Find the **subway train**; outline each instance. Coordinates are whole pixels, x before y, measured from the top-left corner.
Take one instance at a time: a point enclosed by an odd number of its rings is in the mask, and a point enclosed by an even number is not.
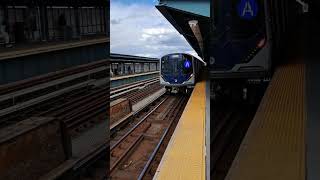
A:
[[[235,99],[245,96],[254,97],[257,90],[265,85],[271,77],[277,65],[281,63],[282,59],[282,55],[286,48],[286,42],[290,31],[294,26],[295,21],[299,15],[303,14],[305,10],[297,3],[286,0],[281,1],[275,0],[239,0],[235,1],[227,0],[217,0],[212,3],[213,11],[212,15],[214,28],[211,30],[210,39],[207,45],[207,58],[209,66],[209,77],[214,80],[212,84],[212,91],[215,97],[219,94],[229,94]]]
[[[288,34],[288,30],[294,28],[294,22],[296,21],[297,11],[301,11],[301,5],[295,1],[283,0],[230,0],[200,1],[184,1],[184,3],[177,4],[170,1],[160,0],[157,8],[167,19],[186,39],[193,48],[203,60],[208,63],[208,67],[210,79],[258,79],[268,77],[275,62],[274,55],[281,51],[285,45],[284,41]],[[186,8],[189,4],[194,6],[194,9]]]
[[[184,3],[178,4],[170,1],[160,0],[156,7],[187,41],[202,59],[207,63],[208,77],[211,81],[210,86],[211,93],[215,97],[219,94],[230,94],[235,97],[242,97],[245,92],[254,96],[255,88],[264,87],[271,78],[275,68],[279,64],[284,60],[283,55],[286,48],[289,35],[295,27],[296,20],[309,9],[306,3],[287,0],[226,0],[204,1],[184,1]],[[196,8],[187,8],[187,5],[192,6]],[[244,91],[247,87],[252,90]]]
[[[281,48],[283,40],[285,37],[289,20],[288,17],[288,1],[246,0],[231,1],[229,0],[218,0],[213,2],[214,12],[213,16],[214,22],[214,29],[211,35],[211,41],[209,41],[210,50],[208,55],[210,67],[210,74],[213,79],[226,78],[241,78],[245,79],[256,78],[264,78],[270,75],[272,69],[274,56]]]
[[[196,82],[199,78],[200,72],[205,63],[204,62],[189,54],[181,53],[173,53],[175,54],[170,54],[163,56],[160,60],[160,85],[164,86],[168,92],[188,92],[192,88],[193,88]]]

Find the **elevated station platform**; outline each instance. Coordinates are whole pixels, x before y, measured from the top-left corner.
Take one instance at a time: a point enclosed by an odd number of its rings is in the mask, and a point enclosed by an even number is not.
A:
[[[38,1],[36,2],[28,0],[24,1],[12,0],[14,1],[3,1],[0,8],[1,13],[1,17],[5,17],[6,28],[4,35],[0,37],[0,85],[2,85],[50,73],[67,69],[72,67],[106,59],[109,57],[109,24],[108,20],[109,10],[109,1],[105,1],[101,2],[81,0],[76,3],[71,3],[66,6],[65,2],[61,1],[48,2],[44,1]],[[65,27],[64,32],[56,23],[60,19],[65,20]],[[85,26],[83,20],[86,16],[87,22]],[[92,19],[87,17],[96,17]],[[33,6],[29,6],[31,2]]]
[[[276,71],[268,87],[252,122],[241,145],[229,171],[225,179],[230,180],[258,180],[280,179],[301,180],[306,179],[307,174],[313,174],[317,173],[317,162],[318,152],[314,152],[318,144],[314,138],[316,133],[317,125],[315,116],[311,117],[313,110],[308,108],[312,107],[311,100],[307,98],[306,86],[311,83],[305,80],[310,78],[310,69],[308,72],[305,63],[296,62],[291,64],[280,66]],[[154,179],[211,179],[206,176],[210,163],[206,161],[206,157],[211,156],[207,153],[206,142],[206,109],[208,105],[206,101],[205,83],[202,82],[197,84],[163,157]],[[310,133],[309,140],[306,131],[308,126]],[[311,153],[306,149],[312,146]],[[309,173],[306,172],[309,167]]]
[[[242,90],[244,91],[234,96],[232,92],[223,93],[223,87],[218,86],[212,97],[217,97],[220,92],[222,102],[228,104],[239,101],[248,107],[249,120],[247,126],[243,125],[246,114],[238,104],[233,104],[230,108],[230,118],[220,117],[214,115],[208,118],[212,122],[219,119],[225,120],[221,127],[216,123],[211,123],[214,127],[210,132],[206,132],[205,110],[209,105],[205,100],[207,94],[204,89],[200,90],[201,82],[197,85],[184,112],[159,166],[154,179],[212,179],[243,180],[311,180],[320,179],[320,143],[319,139],[320,133],[319,112],[320,92],[319,80],[320,76],[319,49],[319,19],[318,3],[309,0],[309,13],[303,14],[294,2],[284,1],[283,7],[287,7],[287,15],[282,14],[284,8],[275,7],[276,3],[270,5],[272,16],[277,16],[277,8],[281,12],[279,16],[284,16],[289,25],[281,27],[275,24],[275,31],[286,32],[276,37],[272,29],[272,39],[282,48],[275,48],[278,52],[272,56],[272,78],[269,84],[269,78],[245,81],[244,85],[231,89]],[[211,2],[205,0],[195,3],[188,1],[177,2],[169,0],[161,0],[157,8],[177,30],[184,35],[195,51],[201,54],[200,50],[202,45],[210,50],[214,49],[209,42],[213,41],[209,40],[202,42],[202,38],[197,37],[197,29],[192,37],[189,19],[196,19],[202,35],[209,31],[206,25],[206,21],[214,16],[205,14],[206,9],[200,5]],[[208,133],[216,135],[215,129],[228,130],[225,136],[215,136],[217,143],[210,144],[210,153],[207,153],[206,140]],[[215,150],[219,151],[215,157],[215,162],[205,161],[215,154],[209,154]],[[222,6],[214,7],[210,12],[218,12],[217,8],[227,7],[231,4],[227,3]],[[233,144],[225,142],[231,139],[235,139]],[[265,94],[260,102],[260,92]],[[209,169],[212,164],[220,167]],[[257,88],[256,84],[263,84],[263,87]],[[246,78],[239,75],[235,74],[237,78]],[[203,58],[211,61],[211,56]],[[223,47],[227,46],[229,42],[223,43]],[[234,86],[239,86],[235,80],[229,84],[236,82]],[[215,145],[226,144],[220,148]],[[215,16],[213,21],[220,22]],[[307,1],[295,1],[301,4]],[[227,117],[229,113],[220,115]],[[225,20],[224,14],[220,20]],[[229,155],[223,151],[230,151]],[[219,179],[213,176],[218,174]],[[264,85],[268,85],[266,91]],[[235,135],[241,133],[241,137]],[[237,131],[234,135],[232,131]],[[236,77],[227,77],[232,79]],[[215,58],[213,62],[217,62]]]
[[[16,45],[12,48],[2,49],[0,49],[0,60],[2,60],[27,56],[43,53],[46,53],[54,51],[63,50],[67,49],[80,47],[84,46],[88,46],[96,44],[105,43],[109,43],[111,38],[102,36],[100,37],[88,38],[84,38],[81,40],[71,40],[67,41],[51,42],[40,42],[32,43],[27,46],[24,44],[20,44]]]
[[[206,82],[202,81],[196,85],[184,111],[173,135],[163,156],[156,173],[154,179],[164,180],[171,179],[179,179],[184,180],[191,179],[205,179],[206,175],[205,173],[206,171],[206,145],[205,133],[206,123],[205,119],[206,117]]]
[[[152,58],[146,57],[136,56],[120,54],[111,53],[110,58],[110,63],[111,69],[110,67],[111,81],[111,88],[114,88],[128,84],[133,83],[144,80],[151,79],[157,77],[159,77],[159,72],[160,68],[159,64],[160,60],[156,58]]]
[[[319,71],[320,68],[318,44],[319,40],[319,27],[318,22],[309,17],[303,20],[303,26],[297,28],[297,32],[293,34],[291,42],[289,42],[287,55],[290,62],[278,67],[257,111],[255,117],[252,122],[229,171],[226,180],[255,180],[253,179],[265,180],[269,179],[278,180],[288,179],[293,180],[314,180],[320,178],[320,170],[319,161],[320,143],[319,139],[320,131],[319,116],[320,118],[319,104],[320,100]]]
[[[2,85],[35,77],[64,70],[75,67],[99,61],[108,59],[108,52],[106,49],[109,43],[109,38],[105,36],[90,38],[86,39],[54,42],[37,42],[25,45],[21,44],[17,45],[13,48],[0,49],[0,85]]]
[[[306,178],[305,169],[306,152],[305,143],[306,112],[305,79],[305,64],[292,64],[285,65],[277,69],[252,122],[238,152],[226,179],[231,180],[252,180],[257,179],[261,180],[278,179],[302,180]]]

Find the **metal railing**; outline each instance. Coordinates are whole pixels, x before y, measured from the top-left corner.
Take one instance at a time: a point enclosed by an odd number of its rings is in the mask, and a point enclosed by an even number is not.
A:
[[[0,25],[5,25],[5,30],[9,35],[10,43],[21,43],[43,41],[52,41],[63,40],[80,39],[85,36],[100,35],[107,35],[107,25],[108,21],[107,14],[107,7],[103,6],[88,6],[84,7],[70,6],[49,6],[45,5],[39,6],[32,6],[22,5],[18,6],[13,4],[11,5],[0,5]],[[0,38],[0,44],[2,38]]]

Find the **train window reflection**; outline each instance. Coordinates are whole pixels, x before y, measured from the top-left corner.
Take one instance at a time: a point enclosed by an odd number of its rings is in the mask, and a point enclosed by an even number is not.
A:
[[[172,73],[176,73],[177,71],[177,58],[172,58],[172,56],[166,56],[168,57],[164,57],[162,60],[161,65],[161,69],[163,73],[167,74]]]
[[[192,73],[193,70],[191,57],[179,55],[171,55],[169,56],[163,57],[161,60],[161,69],[163,74],[182,74],[186,75]]]

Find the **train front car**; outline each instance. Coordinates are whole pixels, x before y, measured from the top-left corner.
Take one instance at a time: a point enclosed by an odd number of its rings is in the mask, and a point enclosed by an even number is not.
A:
[[[209,54],[208,52],[210,74],[212,78],[216,79],[223,78],[242,78],[246,79],[265,78],[270,70],[271,64],[271,40],[269,34],[270,32],[267,15],[268,10],[266,0],[217,0],[213,2],[213,18],[214,26],[209,44]]]
[[[196,71],[195,66],[194,57],[190,55],[186,54],[178,53],[176,54],[171,54],[163,56],[160,61],[160,84],[166,88],[166,90],[171,92],[174,91],[186,92],[188,89],[194,86],[195,82]]]

